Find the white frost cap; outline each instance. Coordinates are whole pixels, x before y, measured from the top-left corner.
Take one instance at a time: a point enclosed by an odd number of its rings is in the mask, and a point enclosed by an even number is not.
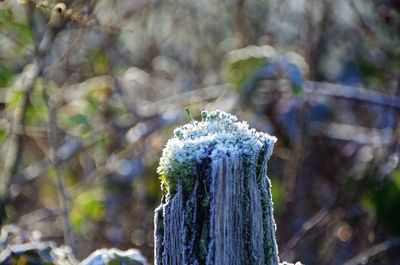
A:
[[[259,153],[261,149],[265,149],[267,158],[271,155],[273,145],[276,141],[275,137],[263,132],[258,132],[254,129],[250,129],[246,121],[238,122],[236,116],[227,113],[219,110],[208,112],[204,110],[201,112],[202,121],[192,121],[174,130],[174,137],[169,140],[163,152],[158,170],[159,174],[167,176],[174,173],[176,165],[187,165],[190,169],[190,164],[198,162],[207,157],[212,159],[224,155],[242,155],[251,157],[255,154]]]

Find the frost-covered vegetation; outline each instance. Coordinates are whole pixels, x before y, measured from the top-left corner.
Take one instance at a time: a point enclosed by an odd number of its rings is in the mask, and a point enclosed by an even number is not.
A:
[[[159,166],[157,170],[161,177],[166,192],[174,193],[180,178],[185,182],[194,182],[189,180],[194,178],[197,171],[196,165],[207,159],[214,160],[226,156],[241,156],[249,158],[260,151],[267,146],[269,147],[265,155],[270,156],[272,151],[272,147],[276,140],[276,138],[265,133],[258,132],[254,129],[250,129],[246,121],[238,122],[236,116],[218,110],[210,112],[203,110],[201,114],[202,121],[192,121],[174,130],[174,137],[169,140],[163,151]],[[256,165],[258,161],[248,161]]]

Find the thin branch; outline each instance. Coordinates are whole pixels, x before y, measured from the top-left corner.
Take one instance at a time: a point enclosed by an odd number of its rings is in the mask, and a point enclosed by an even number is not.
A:
[[[19,217],[16,223],[19,227],[26,227],[37,224],[37,223],[48,220],[55,220],[59,213],[53,210],[51,210],[46,208],[42,208],[40,209],[34,210]]]
[[[35,58],[32,64],[27,66],[22,74],[22,85],[18,88],[14,88],[16,93],[19,93],[21,97],[15,110],[11,123],[10,131],[5,145],[7,149],[7,156],[4,163],[3,169],[0,173],[0,211],[3,211],[4,207],[8,200],[10,195],[9,190],[11,183],[12,176],[16,173],[17,168],[21,155],[23,147],[23,138],[25,127],[26,112],[29,104],[29,96],[34,88],[37,78],[41,72],[41,54],[36,50]],[[35,27],[32,16],[33,16],[32,11],[29,5],[26,10],[28,15],[28,21],[30,29],[34,32]]]
[[[304,149],[306,145],[306,138],[304,137],[304,133],[306,129],[307,122],[306,119],[306,115],[308,106],[307,102],[302,105],[299,111],[299,130],[294,139],[293,144],[293,151],[290,155],[285,167],[283,183],[285,183],[284,187],[285,189],[285,198],[286,202],[290,202],[293,198],[295,194],[297,178],[298,171],[300,170],[303,162],[304,157],[302,154],[304,153]]]
[[[306,81],[304,85],[304,92],[308,94],[312,94],[331,97],[350,100],[355,101],[362,102],[387,108],[392,108],[397,111],[400,110],[400,98],[392,95],[387,95],[379,92],[358,87],[334,84],[333,83],[321,82]],[[269,80],[264,82],[260,86],[261,93],[266,93],[266,97],[270,93],[278,91],[285,93],[291,93],[292,89],[289,81],[285,80]],[[279,82],[278,90],[272,84]]]
[[[375,31],[367,22],[362,15],[354,1],[355,0],[348,0],[348,2],[350,6],[354,12],[356,14],[359,25],[361,29],[364,33],[367,38],[374,44],[392,56],[399,58],[400,56],[400,51],[397,47],[396,45],[385,43],[385,41],[381,39]]]
[[[15,110],[10,135],[8,139],[8,145],[7,156],[4,167],[4,171],[0,180],[0,199],[1,209],[10,196],[9,191],[12,176],[16,173],[18,162],[20,158],[23,146],[22,142],[25,128],[26,113],[29,102],[29,95],[33,90],[37,79],[42,73],[43,64],[42,63],[43,59],[47,54],[53,43],[54,38],[63,28],[64,24],[56,25],[50,25],[50,22],[46,27],[44,36],[40,40],[40,42],[36,42],[35,59],[33,63],[23,74],[24,79],[22,87],[17,92],[21,93],[21,102]],[[52,97],[47,100],[49,111],[49,123],[50,159],[55,168],[57,176],[57,185],[61,211],[63,215],[65,239],[66,243],[73,247],[73,238],[69,215],[68,199],[66,195],[64,181],[61,175],[61,169],[55,161],[55,153],[58,146],[56,118],[57,120],[57,104]],[[35,30],[35,25],[32,12],[34,6],[30,3],[27,7],[28,19],[31,28]]]
[[[50,161],[56,172],[57,185],[57,189],[60,206],[64,224],[64,239],[66,244],[73,248],[75,246],[74,242],[74,238],[70,218],[69,212],[70,208],[69,201],[62,172],[61,164],[57,162],[57,157],[56,153],[59,145],[57,119],[57,110],[58,106],[56,98],[57,98],[57,95],[50,96],[47,94],[45,94],[48,108],[49,116],[48,126],[48,131],[50,155]]]
[[[294,234],[294,236],[288,241],[287,246],[287,247],[291,249],[295,248],[302,239],[306,236],[309,231],[321,224],[323,220],[328,218],[326,217],[329,217],[327,209],[321,209],[307,221],[303,223],[302,228]]]
[[[375,105],[379,105],[383,107],[387,107],[396,109],[400,109],[400,98],[392,95],[388,95],[371,90],[349,86],[332,84],[328,83],[314,82],[306,82],[306,84],[309,88],[309,92],[313,93],[318,94],[340,98],[359,101]]]
[[[370,259],[382,253],[396,249],[400,249],[400,237],[397,237],[392,239],[385,241],[370,248],[349,260],[344,263],[344,265],[352,265],[367,264]]]
[[[64,3],[68,8],[69,12],[64,12],[61,14],[64,20],[77,23],[82,26],[99,28],[100,29],[111,33],[117,31],[121,31],[133,33],[136,32],[136,29],[129,28],[123,28],[113,25],[107,25],[100,24],[98,20],[94,17],[83,13],[70,6],[72,1],[64,1]],[[54,3],[49,3],[45,1],[28,0],[24,0],[24,4],[30,5],[30,6],[51,12],[56,4]]]
[[[243,47],[245,46],[247,41],[246,30],[246,26],[245,7],[245,0],[237,0],[235,9],[236,27],[236,31],[238,42],[238,48]]]
[[[64,64],[67,62],[70,55],[77,50],[77,46],[82,39],[84,35],[85,31],[82,29],[80,29],[78,35],[77,33],[77,37],[70,43],[69,42],[68,48],[64,54],[62,55],[49,67],[50,69],[48,73],[48,76],[52,76],[53,72],[57,69],[58,69]]]
[[[5,203],[9,196],[9,187],[11,184],[11,177],[15,174],[22,150],[23,146],[23,139],[26,113],[29,103],[29,96],[33,89],[40,70],[38,60],[33,63],[34,64],[27,67],[22,75],[23,76],[22,87],[15,91],[16,92],[20,93],[21,98],[19,103],[16,107],[12,121],[11,127],[7,141],[5,145],[7,148],[7,156],[4,163],[3,172],[1,172],[0,185],[0,204]]]
[[[133,119],[134,120],[138,120],[141,118],[134,104],[131,104],[130,100],[129,95],[126,90],[125,86],[122,85],[118,78],[116,78],[115,73],[115,62],[114,62],[112,54],[113,50],[117,50],[114,43],[116,38],[114,37],[120,32],[115,32],[113,33],[109,33],[106,37],[106,41],[104,47],[108,61],[108,68],[109,74],[111,78],[111,82],[113,87],[120,97],[127,110],[128,110]]]

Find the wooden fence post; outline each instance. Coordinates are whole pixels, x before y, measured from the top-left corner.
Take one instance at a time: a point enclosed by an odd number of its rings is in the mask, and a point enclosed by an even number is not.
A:
[[[194,264],[221,265],[225,264],[234,265],[279,265],[278,253],[275,235],[276,228],[273,216],[273,207],[271,197],[270,182],[267,176],[267,163],[277,138],[248,128],[246,122],[238,122],[235,116],[219,111],[210,112],[202,111],[202,121],[193,121],[175,130],[174,137],[169,140],[163,152],[158,170],[162,183],[163,197],[161,205],[155,210],[155,265],[190,265]]]

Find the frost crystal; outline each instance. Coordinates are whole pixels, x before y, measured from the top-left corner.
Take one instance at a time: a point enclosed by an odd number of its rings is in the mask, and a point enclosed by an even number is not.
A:
[[[258,132],[254,129],[250,129],[246,121],[238,122],[237,117],[218,110],[210,112],[203,110],[201,114],[202,121],[192,121],[192,122],[177,128],[174,132],[174,137],[169,140],[163,152],[157,172],[160,174],[163,186],[167,193],[172,193],[176,190],[176,186],[180,177],[184,176],[183,182],[187,184],[194,175],[196,170],[196,164],[200,163],[206,159],[212,160],[224,156],[240,155],[244,157],[252,157],[253,153],[258,153],[265,146],[271,146],[276,142],[276,138],[265,133]],[[267,150],[269,153],[273,150]]]

